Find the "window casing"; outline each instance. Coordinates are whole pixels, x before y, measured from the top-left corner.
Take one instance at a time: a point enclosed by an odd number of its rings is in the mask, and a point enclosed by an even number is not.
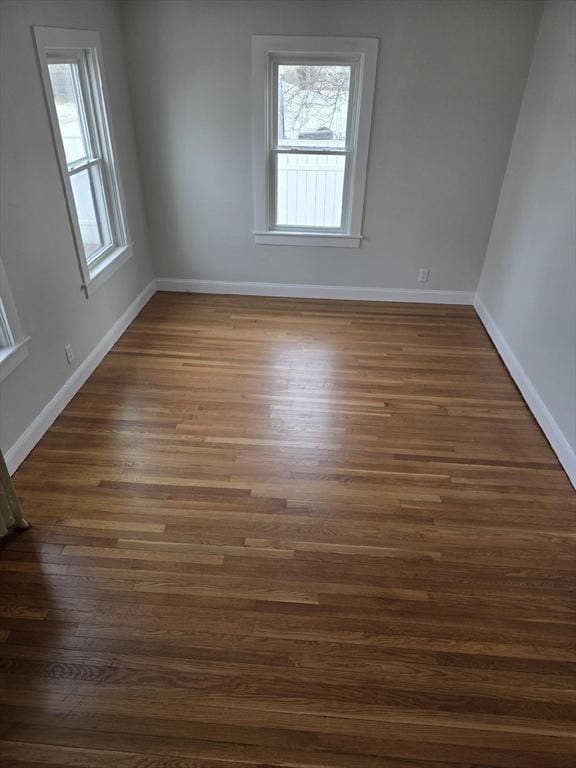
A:
[[[14,345],[14,337],[6,313],[2,300],[0,299],[0,349],[4,349]]]
[[[362,237],[361,230],[378,41],[371,38],[334,38],[253,36],[253,131],[255,242],[261,244],[359,247]]]
[[[109,117],[109,112],[102,74],[102,57],[99,34],[95,32],[39,27],[34,27],[46,99],[84,288],[87,294],[100,285],[132,252],[126,220],[124,203]]]
[[[3,265],[0,260],[0,382],[4,380],[28,355],[27,343],[30,338],[24,334]]]

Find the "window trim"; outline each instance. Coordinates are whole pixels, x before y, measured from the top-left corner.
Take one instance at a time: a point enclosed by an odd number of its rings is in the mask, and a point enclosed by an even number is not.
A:
[[[114,176],[108,173],[105,151],[101,145],[98,115],[99,110],[95,110],[92,102],[95,96],[92,84],[94,77],[85,49],[70,49],[69,51],[45,52],[48,66],[52,63],[75,64],[78,72],[75,85],[79,97],[80,119],[86,147],[86,155],[72,163],[68,163],[64,153],[65,170],[70,182],[74,175],[96,168],[102,179],[103,195],[102,205],[107,218],[110,223],[109,231],[110,242],[106,243],[89,258],[83,255],[91,276],[95,266],[116,248],[115,239],[124,240],[124,229],[122,219],[117,220],[115,200],[108,200],[113,196]]]
[[[271,36],[254,35],[252,39],[253,184],[254,196],[254,240],[256,244],[338,247],[359,247],[363,238],[362,226],[378,45],[378,38]],[[274,139],[275,115],[274,73],[278,62],[310,59],[314,62],[320,58],[333,63],[352,64],[351,107],[349,117],[350,131],[346,148],[329,153],[348,154],[345,177],[342,227],[337,229],[294,227],[279,227],[274,224],[275,199],[273,160],[278,154]]]
[[[127,222],[125,201],[116,145],[111,123],[111,110],[105,80],[100,34],[96,31],[33,26],[45,99],[49,116],[50,125],[66,200],[68,214],[84,291],[88,297],[98,288],[124,263],[134,254]],[[86,129],[97,156],[88,158],[78,163],[78,169],[98,164],[102,175],[106,207],[112,231],[112,244],[102,248],[93,259],[87,260],[85,253],[70,179],[72,175],[67,162],[59,125],[48,66],[50,58],[80,62],[80,86],[83,98],[83,113],[86,109],[91,112]]]
[[[27,342],[31,339],[24,334],[12,295],[4,267],[0,260],[0,383],[28,356]]]

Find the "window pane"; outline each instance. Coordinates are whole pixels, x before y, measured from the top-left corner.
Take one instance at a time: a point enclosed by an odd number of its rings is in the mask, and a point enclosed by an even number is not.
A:
[[[277,158],[276,191],[276,225],[327,228],[340,228],[342,223],[343,190],[346,158],[341,155],[330,155],[286,154],[278,153]]]
[[[88,142],[85,132],[79,87],[78,68],[76,63],[49,63],[49,70],[53,91],[59,126],[68,165],[88,157]]]
[[[279,64],[277,68],[278,132],[277,138],[278,146],[343,148],[346,144],[346,136],[350,89],[351,65],[311,65]]]
[[[89,264],[102,248],[111,244],[110,228],[105,207],[102,181],[98,166],[92,166],[91,168],[72,174],[70,178],[86,259]]]

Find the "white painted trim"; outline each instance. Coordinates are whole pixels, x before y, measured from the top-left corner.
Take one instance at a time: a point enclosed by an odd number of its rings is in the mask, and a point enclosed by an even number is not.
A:
[[[573,486],[576,488],[576,454],[544,402],[504,336],[493,318],[479,296],[475,295],[474,306],[478,315],[508,370],[526,402],[531,412],[544,433]]]
[[[24,333],[12,294],[4,266],[0,258],[0,383],[6,379],[28,356],[27,342],[30,341],[30,336]]]
[[[336,247],[359,248],[363,237],[338,233],[318,233],[314,232],[306,233],[302,232],[272,231],[265,232],[254,232],[254,244],[265,245],[293,246]]]
[[[105,356],[150,299],[156,291],[156,281],[152,280],[148,285],[136,298],[84,360],[20,437],[8,450],[5,455],[8,470],[12,475],[62,411],[97,367]]]
[[[131,240],[127,219],[125,201],[118,153],[112,123],[112,116],[104,68],[104,59],[100,33],[96,31],[38,26],[32,26],[45,101],[67,207],[83,287],[87,295],[98,287],[87,288],[93,281],[85,254],[81,231],[56,109],[48,66],[48,54],[70,50],[76,52],[82,51],[86,59],[82,74],[85,90],[83,94],[92,138],[96,142],[97,156],[102,172],[102,178],[112,236],[116,249],[128,246]]]
[[[133,242],[115,249],[107,257],[97,264],[93,271],[90,272],[90,280],[82,286],[85,292],[87,297],[91,295],[99,288],[122,266],[134,255]]]
[[[276,297],[356,300],[365,301],[411,302],[422,303],[459,304],[472,305],[474,296],[474,292],[457,291],[416,290],[317,285],[250,282],[236,282],[190,279],[157,278],[157,285],[159,291],[201,293],[252,295]]]

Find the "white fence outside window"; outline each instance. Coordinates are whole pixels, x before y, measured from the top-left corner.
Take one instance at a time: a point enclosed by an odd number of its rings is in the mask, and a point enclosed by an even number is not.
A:
[[[342,155],[325,156],[320,154],[312,155],[278,153],[277,161],[276,224],[280,226],[319,227],[336,229],[341,227],[343,193],[346,157]]]

